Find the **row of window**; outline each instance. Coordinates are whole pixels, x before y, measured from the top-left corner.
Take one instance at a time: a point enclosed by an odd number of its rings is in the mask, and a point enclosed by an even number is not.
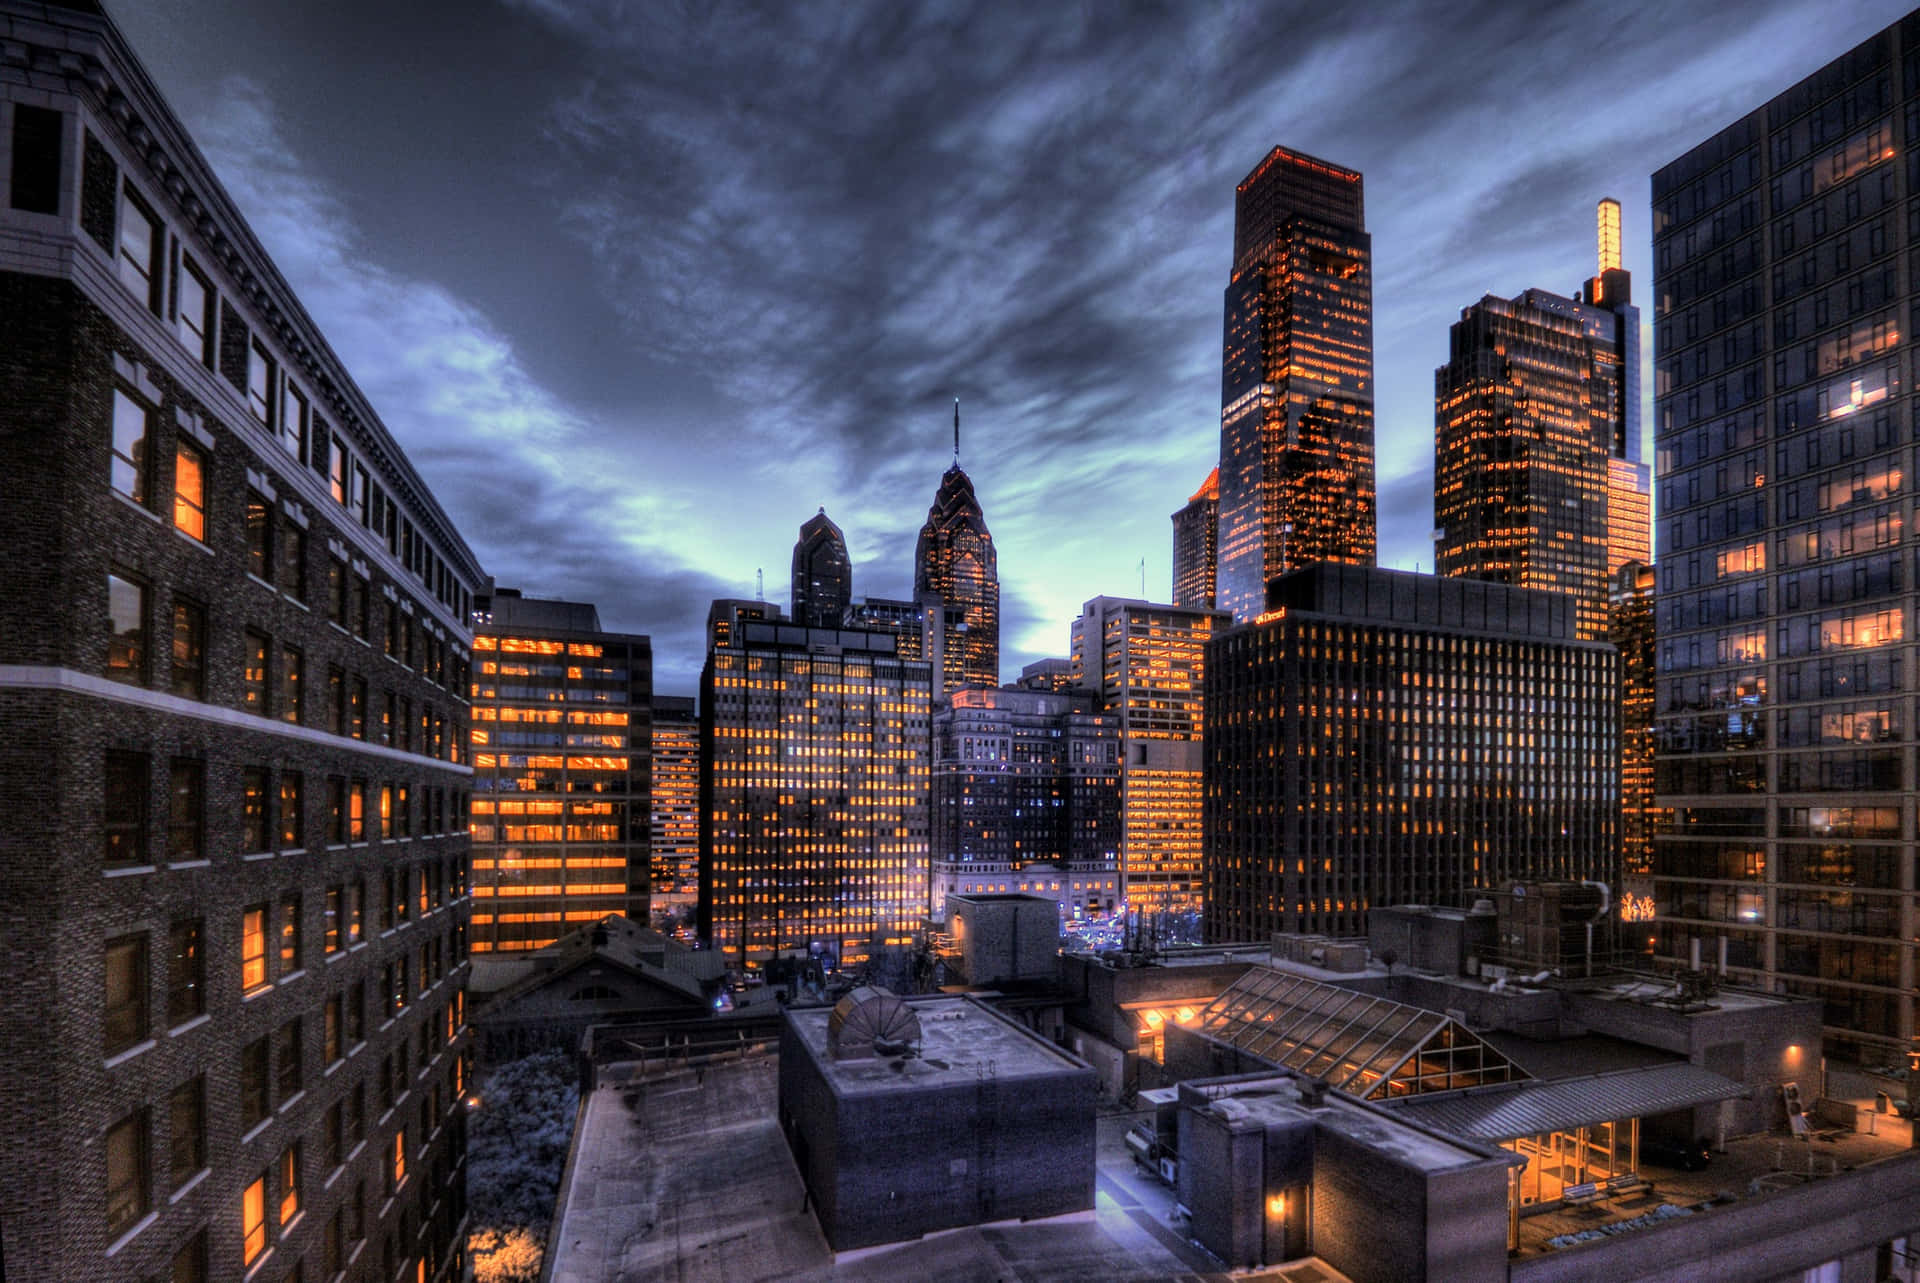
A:
[[[111,749],[104,756],[102,860],[109,869],[151,865],[188,863],[210,858],[205,826],[207,795],[205,760],[178,756],[169,760],[164,819],[156,824],[151,796],[152,764],[149,754]],[[369,802],[377,805],[375,833],[382,840],[454,835],[465,830],[468,796],[440,786],[416,788],[404,783],[369,784],[364,780],[328,775],[323,815],[326,845],[338,846],[368,841]],[[306,780],[303,772],[250,766],[241,770],[241,853],[297,852],[307,848]],[[164,833],[164,850],[155,852],[155,833]]]

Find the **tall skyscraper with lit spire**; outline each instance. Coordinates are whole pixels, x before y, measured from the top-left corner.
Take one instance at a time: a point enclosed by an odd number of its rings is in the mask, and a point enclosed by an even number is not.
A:
[[[791,616],[796,623],[806,627],[839,628],[843,623],[851,602],[851,564],[842,532],[826,515],[823,507],[802,525],[792,556],[791,577]]]
[[[1215,606],[1247,620],[1264,610],[1267,581],[1295,567],[1325,561],[1373,564],[1376,540],[1370,237],[1364,228],[1363,185],[1360,173],[1276,146],[1237,187],[1233,270],[1225,298]]]
[[[943,621],[942,671],[935,676],[941,695],[967,683],[999,684],[999,588],[994,545],[971,481],[959,465],[959,404],[954,402],[954,462],[944,474],[917,541],[915,560],[915,594],[919,599],[934,593],[949,609]]]

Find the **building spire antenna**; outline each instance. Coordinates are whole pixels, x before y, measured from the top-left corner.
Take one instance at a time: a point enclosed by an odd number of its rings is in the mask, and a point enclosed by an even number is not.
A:
[[[954,461],[954,466],[958,468],[960,448],[960,423],[959,400],[956,396],[954,403],[953,427],[954,435],[954,445],[953,449]]]

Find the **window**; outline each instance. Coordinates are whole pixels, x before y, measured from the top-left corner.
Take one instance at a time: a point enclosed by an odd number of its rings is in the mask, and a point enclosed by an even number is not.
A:
[[[109,679],[136,684],[144,682],[147,650],[146,629],[147,590],[143,585],[116,572],[107,575],[109,629],[105,674]]]
[[[263,345],[256,339],[250,346],[248,378],[248,401],[250,410],[257,421],[271,430],[275,426],[273,385],[275,381],[275,363]]]
[[[204,653],[206,633],[205,611],[199,605],[177,597],[173,602],[171,628],[172,637],[170,687],[174,695],[197,700],[204,698]]]
[[[326,697],[327,717],[327,729],[332,735],[344,735],[346,731],[346,677],[344,671],[335,666],[329,666]]]
[[[265,1187],[266,1177],[264,1173],[247,1186],[243,1194],[242,1218],[243,1222],[243,1264],[251,1265],[265,1251],[267,1244],[266,1197]]]
[[[398,785],[395,789],[393,808],[395,815],[395,824],[398,835],[403,838],[411,837],[413,829],[409,791],[407,785]]]
[[[198,760],[177,758],[170,762],[167,861],[177,863],[197,860],[203,857],[204,767]]]
[[[322,1157],[324,1170],[331,1172],[343,1165],[346,1153],[345,1112],[345,1100],[337,1099],[327,1108],[322,1125]]]
[[[348,614],[348,596],[347,583],[351,577],[346,563],[338,558],[330,556],[327,561],[327,591],[329,620],[344,629],[349,627]]]
[[[57,111],[15,102],[14,107],[11,177],[11,204],[14,209],[41,214],[58,214],[61,186],[61,154],[63,115]]]
[[[202,920],[174,921],[169,932],[168,979],[168,1022],[170,1027],[176,1027],[205,1013],[205,961],[202,943]]]
[[[116,490],[143,505],[147,500],[149,411],[121,388],[114,390],[111,483]]]
[[[271,502],[257,491],[249,490],[247,498],[246,525],[248,558],[247,567],[249,573],[262,580],[270,580],[272,564],[271,556],[272,520]]]
[[[323,1011],[323,1064],[332,1065],[344,1057],[343,1045],[342,1000],[338,994],[326,999]]]
[[[198,447],[182,441],[176,446],[175,469],[174,524],[176,528],[197,540],[204,542],[206,538],[206,456]]]
[[[269,1053],[268,1040],[264,1036],[246,1045],[241,1052],[240,1077],[240,1103],[243,1128],[250,1128],[265,1119],[269,1112]]]
[[[207,1166],[205,1136],[205,1083],[203,1077],[196,1077],[174,1089],[169,1098],[170,1165],[170,1184],[176,1190],[196,1173]]]
[[[270,849],[268,826],[267,772],[262,768],[251,767],[243,769],[243,851],[249,853],[265,852]]]
[[[394,837],[394,793],[392,785],[382,785],[380,791],[380,838],[388,841]]]
[[[120,209],[117,267],[120,278],[141,300],[154,313],[160,312],[159,259],[161,246],[157,221],[130,189],[123,190]]]
[[[282,646],[277,705],[281,719],[298,724],[303,721],[304,656],[300,649],[290,646]]]
[[[105,1148],[106,1226],[109,1239],[122,1235],[147,1213],[151,1204],[148,1170],[147,1136],[148,1113],[140,1109],[107,1130]]]
[[[204,1230],[196,1234],[174,1255],[168,1283],[208,1283],[209,1278],[206,1235]]]
[[[146,936],[141,934],[109,941],[105,948],[103,1029],[105,1054],[111,1056],[134,1046],[146,1037],[148,1028],[148,961]]]
[[[281,774],[279,794],[280,840],[283,851],[303,849],[304,817],[302,801],[302,788],[303,778],[301,773],[288,771]]]
[[[279,587],[289,597],[304,604],[307,600],[306,557],[307,542],[306,531],[289,521],[281,532],[281,554]]]
[[[352,683],[349,707],[348,732],[354,739],[366,739],[366,714],[368,699],[367,684],[365,678],[355,677]]]
[[[346,1035],[349,1046],[359,1046],[365,1042],[366,985],[364,981],[354,983],[349,992],[346,1014]],[[360,1094],[356,1088],[356,1101]]]
[[[246,909],[243,914],[242,933],[242,991],[253,991],[267,983],[267,908],[263,905]]]
[[[283,1104],[301,1091],[303,1083],[303,1051],[302,1022],[298,1017],[281,1026],[276,1037],[277,1081],[279,1098]]]
[[[347,784],[343,777],[329,777],[327,782],[328,790],[326,821],[326,840],[330,846],[344,845],[347,838]],[[329,943],[329,951],[336,947]]]
[[[270,644],[266,635],[248,629],[244,635],[242,710],[263,716],[268,715],[267,682],[268,655]]]
[[[392,1154],[392,1184],[396,1188],[405,1180],[407,1155],[406,1146],[406,1127],[401,1127],[395,1132]]]
[[[369,609],[370,586],[368,580],[358,575],[352,575],[349,584],[349,596],[347,610],[351,621],[348,625],[356,636],[363,640],[368,639],[370,630]]]
[[[282,443],[295,458],[305,463],[308,457],[309,408],[307,398],[289,379],[283,385],[282,412],[279,426]]]
[[[354,780],[350,786],[349,801],[349,841],[354,843],[363,842],[366,838],[366,785],[364,781]]]
[[[351,504],[352,462],[337,439],[332,444],[329,461],[329,477],[330,491],[336,503],[346,507]]]
[[[176,321],[176,331],[181,341],[203,365],[213,366],[213,310],[214,292],[191,258],[183,256],[176,282],[178,314]]]
[[[103,858],[108,867],[147,864],[147,827],[149,758],[144,754],[110,751],[105,754],[103,828]]]
[[[278,948],[278,974],[284,977],[301,969],[300,933],[301,923],[301,904],[299,894],[289,894],[281,899],[277,928]]]

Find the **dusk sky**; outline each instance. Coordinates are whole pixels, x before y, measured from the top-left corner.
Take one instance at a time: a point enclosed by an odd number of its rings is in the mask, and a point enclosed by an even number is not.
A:
[[[1363,171],[1373,263],[1381,563],[1431,569],[1432,377],[1462,306],[1536,285],[1568,294],[1593,271],[1593,203],[1619,197],[1636,302],[1650,315],[1649,173],[1900,16],[1905,3],[1601,4],[1206,5],[662,4],[552,0],[266,3],[250,0],[106,0],[110,11],[327,337],[499,584],[597,604],[605,627],[652,634],[659,692],[692,693],[710,598],[753,595],[756,568],[783,607],[797,527],[823,505],[848,536],[856,596],[907,596],[914,539],[950,455],[951,399],[963,401],[963,456],[999,548],[1004,676],[1067,646],[1068,626],[1086,597],[1116,594],[1169,597],[1170,522],[1217,458],[1221,325],[1236,182],[1277,142]]]

